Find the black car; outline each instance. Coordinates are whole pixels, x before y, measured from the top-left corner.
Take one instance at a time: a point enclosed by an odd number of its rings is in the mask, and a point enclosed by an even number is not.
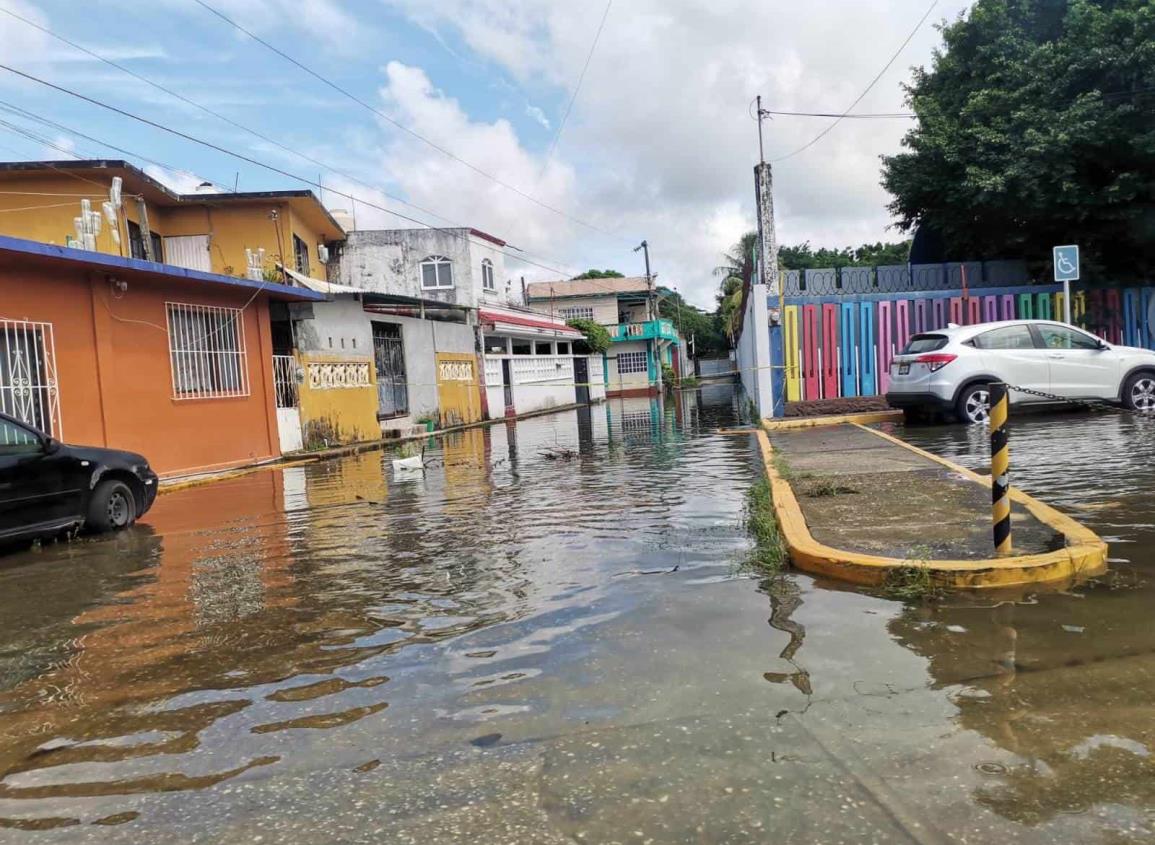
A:
[[[111,449],[67,445],[5,414],[0,414],[0,541],[49,536],[80,528],[95,532],[117,531],[129,526],[150,508],[157,494],[158,478],[142,455]]]

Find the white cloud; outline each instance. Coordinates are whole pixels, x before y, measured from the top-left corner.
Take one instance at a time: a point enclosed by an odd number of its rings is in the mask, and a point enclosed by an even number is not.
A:
[[[753,223],[753,166],[757,159],[757,128],[748,111],[752,97],[761,93],[768,109],[838,112],[847,106],[886,62],[926,9],[927,0],[880,0],[870,3],[818,0],[803,4],[766,3],[762,0],[637,0],[614,6],[566,128],[558,159],[573,167],[572,189],[561,208],[622,233],[622,241],[647,237],[665,282],[677,282],[696,303],[709,304],[716,281],[709,275],[721,252]],[[603,6],[552,0],[380,0],[450,42],[464,43],[475,55],[509,75],[534,102],[547,97],[563,103],[580,72]],[[897,150],[905,121],[845,121],[812,149],[775,166],[779,240],[837,246],[894,237],[880,180],[879,155]],[[500,189],[490,195],[508,208],[516,237],[529,224],[556,239],[541,248],[579,256],[577,263],[637,270],[627,247],[548,220],[551,215]],[[899,83],[909,78],[909,66],[927,62],[939,38],[930,23],[969,6],[967,0],[946,0],[857,110],[890,112],[903,106]],[[770,159],[799,147],[827,125],[823,120],[781,117],[766,124],[766,153]],[[431,150],[410,160],[431,181],[437,169],[463,178],[456,166]],[[448,133],[444,144],[468,159],[456,137]]]
[[[553,126],[543,110],[539,107],[527,104],[525,108],[525,114],[547,130],[550,130]]]
[[[188,171],[168,169],[157,165],[148,165],[144,167],[145,173],[163,184],[175,192],[180,194],[203,193],[219,193],[224,192],[223,188],[213,185],[209,187],[200,188],[205,181],[202,177]]]

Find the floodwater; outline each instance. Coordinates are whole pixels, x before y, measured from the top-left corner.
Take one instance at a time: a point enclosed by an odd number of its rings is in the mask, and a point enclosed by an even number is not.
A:
[[[450,436],[425,454],[435,464],[422,476],[397,478],[380,452],[266,472],[163,496],[141,526],[121,536],[49,546],[0,558],[0,842],[746,843],[767,842],[1152,842],[1155,834],[1155,626],[1151,621],[1155,508],[1144,473],[1155,457],[1155,429],[1118,415],[1039,418],[1017,425],[1011,435],[1015,482],[1079,516],[1112,541],[1113,573],[1070,592],[907,604],[796,573],[773,577],[751,571],[740,509],[761,464],[751,437],[717,434],[739,407],[728,387],[711,387],[670,401],[630,400]],[[920,446],[980,466],[985,431],[912,429]]]

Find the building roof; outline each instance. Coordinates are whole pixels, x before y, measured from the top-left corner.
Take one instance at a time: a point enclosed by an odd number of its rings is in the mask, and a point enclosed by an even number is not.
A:
[[[545,300],[570,297],[616,296],[620,294],[637,293],[648,293],[649,286],[645,277],[628,277],[622,278],[580,279],[528,283],[527,288],[527,297],[531,300]]]
[[[578,339],[584,337],[581,332],[566,325],[563,321],[552,319],[546,314],[532,315],[526,312],[515,313],[482,309],[479,312],[479,319],[482,324],[492,326],[494,330],[516,331],[520,329],[531,329],[536,330],[535,335],[542,330],[554,333],[559,337]]]
[[[124,194],[143,196],[146,201],[163,206],[246,204],[276,201],[286,202],[317,230],[334,232],[332,240],[343,239],[346,232],[310,189],[248,192],[220,191],[185,194],[177,193],[136,166],[124,160],[62,160],[58,161],[12,161],[0,162],[0,181],[34,173],[40,174],[55,172],[65,175],[80,173],[100,172],[108,177],[119,176],[124,180]]]
[[[324,301],[327,295],[312,290],[183,268],[172,265],[84,250],[0,235],[0,258],[9,259],[17,258],[59,266],[64,265],[80,270],[100,270],[142,278],[188,282],[237,288],[268,294],[271,298],[289,301]]]

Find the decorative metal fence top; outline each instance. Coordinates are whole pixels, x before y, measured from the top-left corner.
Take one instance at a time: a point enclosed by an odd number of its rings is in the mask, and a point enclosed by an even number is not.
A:
[[[828,296],[882,293],[890,293],[1016,286],[1030,283],[1025,261],[1004,261],[964,262],[918,265],[895,265],[871,267],[850,267],[839,269],[788,270],[783,274],[784,292],[785,296]]]

